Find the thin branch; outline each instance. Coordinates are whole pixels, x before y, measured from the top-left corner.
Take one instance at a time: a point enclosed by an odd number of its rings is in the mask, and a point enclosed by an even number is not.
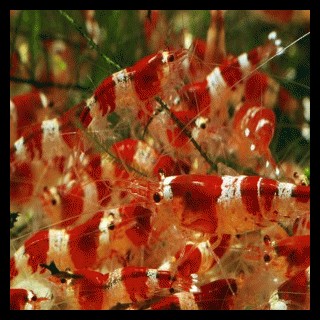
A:
[[[113,61],[103,53],[101,51],[99,46],[90,38],[74,20],[67,12],[63,10],[59,10],[60,14],[68,20],[78,31],[88,42],[91,47],[95,49],[106,62],[114,66],[119,70],[120,70],[123,68]]]
[[[218,167],[217,166],[207,155],[202,149],[200,145],[195,141],[191,134],[186,128],[184,124],[170,111],[168,107],[162,100],[160,97],[156,97],[155,100],[161,105],[162,109],[164,109],[176,123],[187,137],[188,137],[195,147],[199,152],[201,155],[211,167],[213,170],[217,171]]]
[[[243,174],[250,175],[256,175],[256,172],[249,168],[239,166],[232,161],[219,157],[217,158],[215,163],[210,159],[197,142],[192,136],[190,132],[186,129],[185,124],[180,121],[170,110],[166,104],[164,103],[160,97],[156,97],[155,99],[161,106],[162,111],[164,109],[175,122],[186,136],[187,136],[195,147],[199,152],[200,154],[206,161],[211,167],[211,170],[218,171],[217,163],[222,163],[227,166],[239,172],[240,170]],[[158,113],[161,111],[160,109]]]
[[[40,82],[36,80],[32,79],[27,79],[16,77],[10,77],[10,81],[12,81],[18,83],[25,83],[33,85],[38,88],[54,87],[57,88],[69,90],[71,89],[83,91],[87,91],[91,89],[88,87],[84,87],[78,84],[63,84],[52,82]]]

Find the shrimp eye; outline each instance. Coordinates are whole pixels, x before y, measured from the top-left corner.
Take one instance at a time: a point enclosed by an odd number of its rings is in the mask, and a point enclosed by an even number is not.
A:
[[[267,263],[271,261],[271,259],[270,255],[266,254],[264,256],[264,261]]]
[[[175,291],[174,288],[170,288],[169,291],[172,295]]]
[[[56,205],[57,204],[57,200],[56,199],[52,199],[51,202],[52,205]]]
[[[206,128],[206,124],[204,123],[203,122],[200,126],[201,129],[205,129]]]
[[[61,283],[66,283],[66,280],[67,279],[63,278],[59,281],[61,281]]]
[[[160,194],[158,192],[153,195],[153,200],[157,203],[159,203],[160,202],[162,198]]]
[[[110,230],[114,230],[115,226],[113,223],[109,225],[108,228]]]
[[[34,296],[30,299],[33,301],[37,301],[37,296],[36,295],[32,295]]]
[[[174,55],[172,54],[170,54],[167,59],[168,62],[173,62],[175,59]]]

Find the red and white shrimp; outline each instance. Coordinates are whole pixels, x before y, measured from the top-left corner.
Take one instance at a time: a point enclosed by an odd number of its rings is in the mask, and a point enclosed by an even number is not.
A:
[[[156,302],[151,305],[149,309],[152,310],[228,310],[232,309],[234,296],[237,291],[237,285],[235,279],[220,279],[204,285],[200,287],[200,292],[179,292],[163,298]]]
[[[257,65],[281,51],[281,48],[274,43],[277,41],[270,41],[263,46],[258,47],[237,57],[227,60],[211,72],[204,81],[196,83],[192,83],[185,86],[179,91],[184,107],[194,111],[195,115],[208,116],[215,124],[224,125],[228,117],[228,110],[226,104],[237,85],[243,81]],[[273,33],[270,38],[274,38]]]
[[[53,282],[56,281],[58,287],[60,287],[60,299],[66,303],[68,309],[98,310],[105,309],[117,308],[119,304],[128,304],[146,301],[156,296],[163,295],[167,295],[174,292],[183,290],[188,291],[193,288],[194,279],[190,277],[186,278],[174,274],[169,271],[166,271],[144,267],[140,267],[128,266],[129,267],[120,268],[106,274],[87,269],[74,270],[72,274],[68,275],[65,271],[62,275],[56,274],[51,277]],[[61,281],[61,277],[65,280]]]
[[[237,153],[239,163],[254,168],[257,173],[261,175],[276,178],[280,177],[280,170],[270,151],[269,146],[274,134],[276,122],[276,118],[273,110],[269,109],[257,104],[245,102],[236,112],[233,121],[233,134],[231,138],[235,143],[233,152]]]
[[[125,139],[114,144],[111,149],[122,163],[125,168],[127,164],[128,165],[150,177],[157,177],[160,170],[167,175],[172,174],[179,174],[183,172],[188,170],[187,164],[180,161],[174,161],[173,158],[168,155],[163,154],[159,153],[156,149],[149,145],[145,142],[141,140],[131,139]]]
[[[178,80],[174,76],[182,61],[187,54],[187,50],[179,50],[171,51],[165,50],[145,57],[140,60],[134,65],[118,72],[106,78],[96,89],[93,96],[87,100],[85,108],[80,117],[82,123],[85,128],[91,129],[99,134],[100,130],[106,129],[108,122],[105,116],[115,111],[118,113],[122,108],[126,114],[131,113],[136,120],[140,110],[144,111],[148,114],[147,106],[152,98],[158,95],[164,99],[168,98],[174,91],[174,85]]]
[[[10,264],[10,279],[13,284],[17,282],[23,276],[30,275],[36,273],[42,274],[45,270],[40,264],[49,264],[53,260],[59,268],[64,270],[67,268],[77,269],[84,268],[102,268],[110,266],[116,262],[136,264],[142,259],[139,255],[143,252],[139,248],[147,245],[151,231],[150,221],[152,213],[149,209],[142,206],[133,204],[97,212],[86,222],[72,228],[41,230],[32,235],[15,253],[11,259]]]
[[[274,291],[270,297],[268,304],[266,305],[266,309],[275,310],[310,310],[310,287],[309,289],[310,281],[310,267],[308,267],[281,284],[276,291]]]
[[[236,234],[255,229],[273,221],[280,221],[283,219],[289,219],[293,220],[302,212],[309,211],[310,191],[309,186],[297,186],[293,184],[278,181],[257,176],[222,176],[188,175],[165,177],[159,184],[159,190],[153,196],[155,202],[160,204],[159,210],[161,207],[161,203],[169,203],[172,207],[182,226],[203,232],[214,234]],[[228,214],[224,214],[227,208]]]
[[[28,279],[24,279],[15,285],[10,287],[10,310],[46,310],[51,309],[54,303],[54,296],[52,292],[52,286],[49,281],[32,277]]]
[[[180,274],[187,276],[194,274],[204,274],[218,263],[219,263],[219,259],[223,256],[230,247],[231,235],[223,234],[219,240],[217,236],[212,236],[209,240],[196,243],[188,241],[184,247],[178,251],[175,255],[175,259],[164,263],[160,268],[165,268],[169,270],[176,270]]]
[[[48,107],[51,107],[53,103],[49,100],[43,92],[37,90],[33,90],[33,91],[16,96],[12,97],[10,100],[10,145],[12,146],[15,141],[20,137],[24,128],[34,123],[35,122],[39,122],[47,118],[49,118],[53,111]]]

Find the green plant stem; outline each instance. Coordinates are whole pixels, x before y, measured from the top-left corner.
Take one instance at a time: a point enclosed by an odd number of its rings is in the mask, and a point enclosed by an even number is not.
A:
[[[114,66],[119,70],[120,70],[123,68],[113,61],[103,53],[101,51],[99,46],[90,38],[74,20],[67,12],[63,10],[59,10],[60,14],[70,22],[77,30],[88,42],[91,47],[95,49],[104,60],[108,63]]]

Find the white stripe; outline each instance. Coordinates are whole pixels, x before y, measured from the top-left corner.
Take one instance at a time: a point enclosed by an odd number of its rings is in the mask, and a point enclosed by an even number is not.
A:
[[[110,240],[109,230],[108,227],[110,225],[110,221],[107,217],[103,216],[99,225],[100,236],[99,237],[99,244],[108,244]]]
[[[171,182],[177,178],[177,176],[168,176],[170,177],[166,177],[163,181],[163,186],[167,186],[171,184]]]
[[[130,82],[128,71],[127,73],[126,69],[124,69],[117,72],[112,75],[112,78],[115,83],[116,88],[119,88],[119,86],[123,88],[127,88],[130,84],[131,80]]]
[[[260,199],[260,192],[261,186],[261,182],[263,178],[261,177],[260,177],[257,183],[257,189],[258,199]]]
[[[247,53],[245,53],[241,54],[238,58],[238,61],[241,68],[244,72],[245,73],[251,68],[251,64],[249,60],[248,61],[248,57]]]
[[[39,94],[42,105],[44,108],[47,108],[48,104],[48,100],[45,94],[41,92]]]
[[[53,258],[57,253],[59,256],[63,256],[68,255],[68,251],[69,234],[66,233],[64,229],[61,230],[49,229],[49,248],[48,255],[51,255]]]
[[[95,105],[96,101],[95,96],[93,96],[89,98],[86,100],[86,106],[91,110],[94,105]]]
[[[223,87],[227,87],[227,85],[221,74],[220,69],[221,68],[217,67],[207,76],[206,80],[207,79],[208,86],[210,89],[222,86]]]
[[[223,181],[221,187],[221,194],[217,201],[220,203],[223,202],[227,202],[233,199],[237,199],[241,198],[241,186],[242,180],[247,177],[245,176],[224,176],[222,177]]]
[[[59,124],[57,118],[53,118],[55,119],[45,120],[43,121],[41,127],[43,130],[43,137],[44,141],[47,139],[53,140],[55,138],[59,137]]]
[[[17,117],[16,112],[16,107],[13,101],[10,99],[10,116],[14,119],[12,120],[16,121],[16,115]]]
[[[148,279],[147,282],[148,291],[147,294],[151,295],[155,294],[154,293],[158,288],[158,281],[157,276],[158,270],[156,269],[148,269],[146,273]]]
[[[265,119],[260,119],[262,120],[259,120],[255,130],[256,132],[261,129],[264,125],[269,124],[271,124],[271,122]]]
[[[21,138],[18,139],[14,144],[14,145],[16,149],[16,154],[20,156],[25,156],[26,152],[26,151],[24,143],[24,138],[22,135]]]
[[[28,263],[29,256],[26,254],[25,253],[25,246],[23,245],[15,252],[14,256],[15,262],[15,266],[18,272],[17,276],[16,278],[12,280],[12,284],[15,284],[16,280],[17,279],[18,279],[21,277],[25,277],[33,272],[31,267]]]
[[[191,292],[180,292],[182,293],[177,293],[176,295],[179,299],[181,310],[198,310],[198,307],[195,301],[194,296]]]
[[[85,184],[82,188],[83,188],[83,198],[81,199],[79,199],[79,201],[83,201],[83,213],[86,214],[92,212],[92,209],[98,208],[99,204],[98,195],[97,184],[96,186],[95,182]]]
[[[290,198],[292,196],[292,192],[294,187],[294,185],[290,183],[279,182],[278,185],[278,197],[281,198]]]

